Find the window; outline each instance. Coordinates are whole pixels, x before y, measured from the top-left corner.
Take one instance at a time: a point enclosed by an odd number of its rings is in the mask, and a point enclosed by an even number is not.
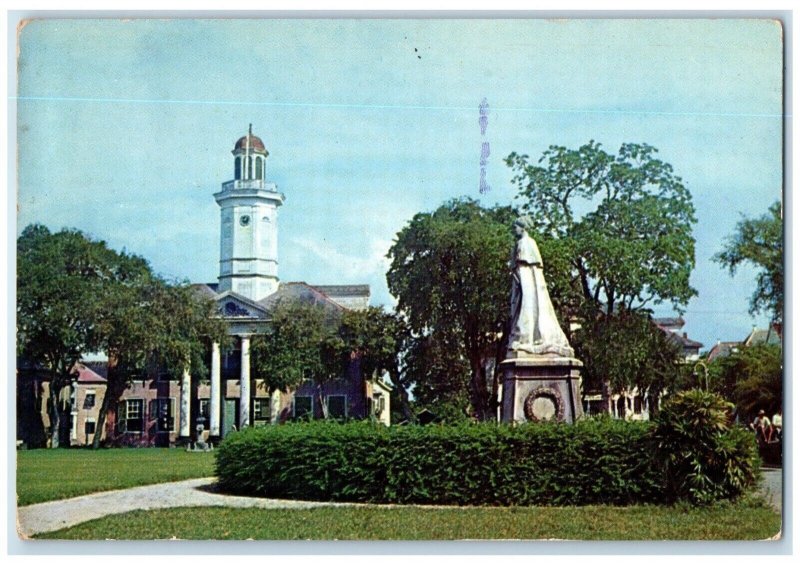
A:
[[[131,399],[120,403],[118,426],[120,432],[142,432],[144,427],[143,413],[144,403],[143,399]]]
[[[255,179],[262,179],[262,166],[263,160],[260,158],[256,158],[255,163],[256,164]]]
[[[347,410],[346,395],[331,395],[326,398],[328,413],[328,417],[336,419],[347,417]]]
[[[169,432],[175,430],[174,412],[175,410],[175,398],[160,398],[153,401],[151,405],[151,417],[156,420],[156,430],[159,432]]]
[[[85,436],[89,436],[95,433],[96,429],[96,422],[93,420],[87,420],[85,423]]]
[[[311,396],[294,396],[293,417],[297,419],[306,418],[313,418],[313,400]]]
[[[242,158],[238,157],[235,160],[235,180],[240,180],[241,178],[241,159]]]
[[[198,412],[198,416],[204,418],[208,422],[210,418],[210,399],[200,399],[199,402]]]
[[[373,413],[378,418],[383,412],[385,408],[385,397],[381,394],[374,394],[372,399]]]
[[[95,391],[87,391],[85,396],[84,403],[84,409],[89,410],[95,408],[96,399],[96,395]]]
[[[253,418],[255,425],[263,425],[269,422],[271,417],[270,410],[270,398],[253,398]]]

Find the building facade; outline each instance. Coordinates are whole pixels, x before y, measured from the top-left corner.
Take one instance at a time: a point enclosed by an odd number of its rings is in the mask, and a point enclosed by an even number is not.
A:
[[[99,410],[106,391],[106,368],[103,363],[79,363],[74,370],[75,379],[61,404],[63,445],[89,445],[98,432],[107,443],[115,445],[164,446],[202,441],[216,443],[232,431],[247,426],[275,424],[295,419],[321,418],[325,414],[334,418],[371,418],[389,425],[391,387],[378,376],[362,375],[357,356],[339,378],[320,386],[306,382],[290,393],[269,392],[263,382],[251,377],[250,348],[252,337],[267,330],[271,322],[270,311],[282,300],[297,301],[336,311],[365,309],[370,301],[369,285],[311,285],[304,282],[281,283],[278,274],[278,209],[286,199],[267,178],[266,160],[269,154],[262,140],[253,134],[250,126],[246,135],[237,140],[232,151],[234,178],[224,183],[214,197],[220,208],[220,256],[218,280],[213,283],[192,285],[199,296],[215,301],[233,342],[232,350],[223,353],[219,343],[212,343],[208,358],[210,378],[202,382],[187,369],[178,380],[164,372],[153,371],[146,378],[131,382],[116,405],[110,408],[103,430],[97,428]],[[47,417],[47,375],[33,371],[18,372],[18,441],[34,447],[46,441]]]

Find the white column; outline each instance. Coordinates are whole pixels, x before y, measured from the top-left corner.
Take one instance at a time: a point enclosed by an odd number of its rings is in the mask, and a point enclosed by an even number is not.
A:
[[[212,345],[211,372],[210,411],[210,432],[210,436],[220,436],[220,411],[221,389],[220,352],[219,344],[215,341]]]
[[[191,392],[191,377],[188,366],[184,368],[182,377],[180,395],[180,419],[179,436],[182,438],[190,438],[190,414]]]
[[[241,336],[241,362],[240,385],[240,429],[250,425],[250,353],[249,348],[250,344],[250,340],[249,336]]]

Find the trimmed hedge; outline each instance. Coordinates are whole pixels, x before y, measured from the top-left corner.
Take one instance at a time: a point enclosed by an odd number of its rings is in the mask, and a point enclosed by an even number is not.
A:
[[[663,476],[654,456],[651,434],[652,424],[588,418],[573,425],[545,424],[512,426],[489,424],[468,424],[453,426],[412,426],[388,428],[366,422],[342,424],[315,422],[251,428],[229,435],[216,450],[219,485],[228,492],[279,498],[394,503],[481,505],[565,505],[655,503],[664,501]]]

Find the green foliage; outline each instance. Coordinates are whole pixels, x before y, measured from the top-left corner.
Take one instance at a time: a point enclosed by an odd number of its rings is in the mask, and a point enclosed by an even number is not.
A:
[[[342,375],[342,356],[343,345],[337,333],[340,322],[340,314],[326,309],[319,305],[290,300],[278,302],[272,313],[272,322],[269,333],[254,336],[251,345],[251,365],[254,377],[264,380],[265,385],[270,391],[277,390],[287,391],[298,386],[303,380],[308,379],[318,384]]]
[[[249,429],[228,436],[217,451],[217,472],[221,487],[227,491],[282,498],[375,502],[492,505],[569,505],[659,502],[661,498],[661,478],[649,453],[648,424],[588,419],[573,425],[523,425],[514,427],[483,424],[408,426],[389,428],[362,423],[335,425],[318,422]]]
[[[638,386],[648,388],[653,395],[676,381],[675,352],[646,321],[646,309],[651,304],[670,303],[680,311],[697,292],[689,285],[689,277],[695,263],[692,227],[696,221],[691,196],[670,165],[655,158],[656,149],[646,144],[623,144],[616,156],[604,151],[599,143],[591,141],[575,150],[552,145],[534,165],[527,155],[510,154],[505,162],[515,173],[513,181],[518,187],[524,210],[530,215],[541,238],[540,245],[551,252],[550,262],[557,268],[555,279],[548,276],[553,302],[562,319],[580,318],[582,327],[575,337],[575,346],[579,357],[587,361],[588,381],[596,391],[605,380],[616,390]]]
[[[404,319],[397,314],[386,312],[381,308],[369,307],[363,310],[350,310],[343,313],[339,334],[347,357],[354,356],[359,359],[361,371],[366,378],[380,377],[384,372],[388,373],[395,388],[394,397],[399,403],[404,419],[411,420],[413,416],[410,406],[408,391],[411,385],[408,374],[401,362],[401,356],[410,339],[410,331]]]
[[[724,250],[715,255],[714,259],[729,270],[732,276],[741,263],[751,263],[760,269],[755,290],[751,298],[750,310],[753,314],[764,311],[769,311],[774,322],[782,322],[784,299],[783,251],[783,227],[781,202],[776,202],[771,205],[767,214],[755,219],[743,219],[737,224],[735,233],[727,238]]]
[[[490,418],[493,410],[489,403],[492,376],[485,375],[486,362],[496,357],[508,312],[509,273],[502,266],[506,264],[513,245],[512,226],[514,215],[509,207],[483,208],[474,200],[464,199],[447,202],[432,213],[419,213],[398,233],[396,242],[388,252],[392,263],[386,277],[389,289],[398,300],[397,310],[405,316],[415,338],[438,342],[427,349],[428,353],[446,350],[440,345],[447,344],[449,353],[469,368],[468,389],[473,410],[480,419]],[[416,384],[429,383],[440,374],[428,375],[414,371],[408,378]],[[422,365],[409,359],[409,366],[418,368]],[[458,372],[461,367],[451,367],[449,371]]]
[[[600,390],[606,381],[612,392],[619,392],[634,386],[656,398],[665,389],[674,390],[681,379],[681,368],[682,352],[679,346],[669,340],[666,334],[654,324],[648,315],[640,312],[623,310],[614,315],[602,314],[586,318],[579,329],[573,333],[573,343],[577,356],[584,362],[583,385],[585,390]]]
[[[210,338],[224,343],[226,331],[223,322],[216,317],[214,302],[198,297],[186,284],[171,284],[154,274],[146,260],[138,256],[109,249],[104,242],[94,240],[77,230],[65,230],[55,233],[40,225],[30,225],[18,237],[18,300],[17,304],[18,352],[28,360],[48,370],[51,375],[51,398],[71,381],[74,364],[86,353],[105,351],[109,357],[108,388],[103,400],[97,424],[101,430],[110,405],[115,402],[131,379],[142,377],[156,361],[180,374],[189,365],[202,377],[206,369],[203,358]],[[51,410],[53,447],[57,446],[58,414]],[[99,444],[101,434],[96,434],[95,447]]]
[[[742,347],[728,356],[717,358],[710,364],[709,371],[714,389],[735,405],[737,414],[749,423],[761,408],[771,415],[782,407],[783,380],[782,347],[774,344],[759,344],[749,347]]]
[[[669,501],[685,500],[695,504],[705,504],[724,499],[736,499],[757,480],[759,461],[755,441],[752,434],[743,428],[730,425],[732,405],[716,394],[696,389],[679,393],[665,403],[659,414],[653,436],[656,443],[656,460],[661,464],[666,482],[666,496]]]
[[[617,156],[605,152],[598,143],[591,141],[575,150],[552,145],[539,160],[540,165],[531,164],[527,155],[510,154],[506,161],[515,173],[514,179],[524,200],[523,209],[530,214],[540,233],[560,241],[571,261],[571,267],[576,287],[583,295],[583,301],[591,303],[599,310],[614,313],[618,305],[630,310],[641,307],[648,302],[671,302],[678,309],[697,293],[689,284],[689,275],[694,266],[694,240],[691,227],[696,221],[690,194],[668,164],[655,158],[656,149],[646,144],[623,144]],[[575,210],[589,210],[579,216]]]

